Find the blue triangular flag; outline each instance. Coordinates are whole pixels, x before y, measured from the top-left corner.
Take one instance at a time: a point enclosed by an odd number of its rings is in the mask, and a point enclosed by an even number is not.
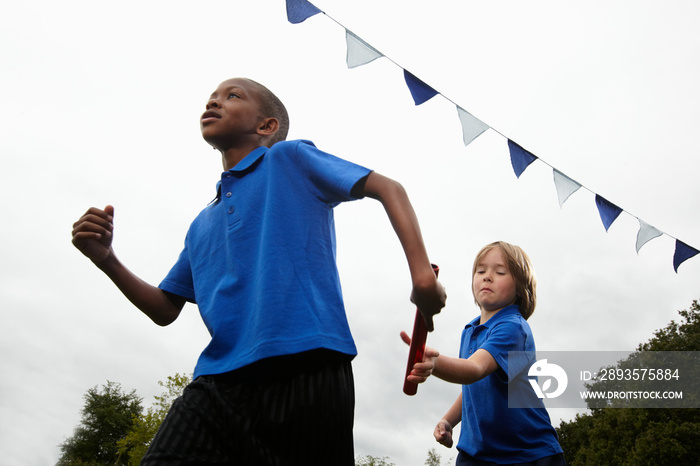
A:
[[[512,165],[517,178],[522,174],[529,165],[537,159],[533,154],[527,151],[517,144],[510,140],[508,140],[508,145],[510,153]]]
[[[700,253],[698,250],[686,244],[679,240],[676,240],[676,245],[673,260],[674,271],[677,273],[678,267],[686,260],[695,256]]]
[[[439,93],[409,72],[404,69],[404,74],[405,80],[413,98],[415,105],[419,105],[427,101]]]
[[[602,221],[604,225],[606,232],[612,224],[622,212],[622,209],[611,203],[601,196],[596,193],[595,200],[596,204]]]
[[[291,23],[296,24],[300,23],[312,16],[321,12],[321,10],[306,0],[286,0],[286,5],[288,21]]]

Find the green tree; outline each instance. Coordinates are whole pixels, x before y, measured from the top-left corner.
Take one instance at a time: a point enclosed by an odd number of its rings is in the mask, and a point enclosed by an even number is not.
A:
[[[366,455],[368,456],[356,458],[355,462],[355,466],[395,466],[394,462],[389,462],[389,457],[374,457],[370,455]]]
[[[154,397],[155,403],[144,412],[134,417],[132,428],[127,435],[118,441],[118,450],[121,458],[128,458],[125,464],[138,466],[174,400],[181,395],[185,388],[191,381],[191,375],[177,374],[169,376],[166,382],[161,381],[157,383],[166,390],[159,396]]]
[[[118,455],[117,442],[128,434],[133,424],[133,420],[142,412],[141,398],[136,395],[135,391],[124,393],[119,383],[108,381],[99,391],[97,386],[88,390],[84,396],[85,404],[82,410],[81,424],[75,428],[73,435],[60,444],[61,454],[57,465],[116,465],[126,464],[117,461]]]
[[[653,466],[674,465],[700,465],[700,409],[660,408],[629,408],[610,409],[590,403],[591,414],[577,415],[573,421],[563,424],[557,429],[567,462],[570,466],[587,465]],[[666,327],[655,332],[654,337],[646,343],[639,345],[637,352],[618,364],[618,368],[636,364],[645,360],[645,352],[685,351],[700,351],[700,305],[696,299],[689,309],[678,311],[683,320],[677,324],[674,320]],[[590,385],[589,389],[611,389],[609,381],[604,384],[596,383]],[[690,380],[697,380],[698,368],[695,364],[693,374],[682,374]],[[689,392],[688,396],[698,396]]]
[[[654,337],[648,342],[644,344],[639,344],[638,351],[700,351],[700,303],[695,299],[688,310],[680,310],[679,315],[684,319],[679,323],[673,321],[665,328],[656,331]]]
[[[428,456],[424,464],[427,466],[440,466],[441,464],[441,455],[437,453],[437,451],[433,448],[428,451]]]

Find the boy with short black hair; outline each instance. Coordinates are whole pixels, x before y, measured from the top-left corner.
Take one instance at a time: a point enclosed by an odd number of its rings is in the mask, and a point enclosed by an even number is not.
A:
[[[446,293],[433,274],[412,206],[401,184],[360,166],[322,152],[308,141],[285,141],[289,123],[285,107],[267,88],[249,79],[237,78],[224,81],[211,95],[201,119],[202,137],[222,154],[224,172],[217,186],[217,198],[198,215],[189,228],[182,253],[158,288],[143,282],[120,263],[111,247],[114,208],[91,209],[74,225],[73,244],[111,278],[128,299],[159,325],[168,325],[176,319],[187,300],[196,304],[213,339],[201,354],[194,373],[194,381],[174,404],[141,464],[242,464],[269,465],[314,464],[352,465],[354,461],[352,432],[354,400],[351,360],[357,354],[345,313],[335,257],[334,207],[342,202],[369,196],[382,202],[407,257],[413,283],[411,299],[421,309],[432,331],[432,318],[444,305]]]

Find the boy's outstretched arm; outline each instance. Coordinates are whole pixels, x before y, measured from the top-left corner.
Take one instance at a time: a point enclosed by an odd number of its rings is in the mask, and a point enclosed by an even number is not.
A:
[[[444,288],[437,280],[433,271],[422,237],[418,220],[405,190],[401,184],[376,172],[372,172],[354,187],[354,193],[375,199],[381,202],[400,241],[405,253],[413,283],[411,301],[421,310],[429,331],[434,330],[433,316],[441,311],[445,304],[446,296]]]
[[[112,248],[114,207],[108,206],[103,209],[91,208],[73,225],[72,238],[72,243],[101,270],[107,275],[130,301],[157,324],[163,326],[170,324],[177,318],[185,303],[184,298],[167,293],[145,282],[130,271],[117,259]]]
[[[437,442],[449,448],[451,448],[453,444],[453,438],[452,436],[454,427],[461,422],[462,412],[462,393],[460,393],[458,397],[443,418],[439,421],[434,430],[434,436]]]
[[[426,347],[424,352],[423,361],[415,364],[407,379],[413,383],[424,383],[431,375],[451,383],[466,385],[476,382],[491,374],[499,368],[498,364],[491,354],[484,349],[479,349],[467,359],[450,357],[442,355],[434,348]],[[401,339],[410,347],[411,337],[405,332],[400,332]]]
[[[491,354],[484,349],[480,348],[471,355],[468,359],[447,357],[447,356],[440,355],[432,359],[432,374],[433,375],[445,381],[458,384],[465,385],[479,381],[494,372],[499,368],[498,364]],[[421,365],[418,370],[425,369]],[[429,366],[431,363],[422,363]]]

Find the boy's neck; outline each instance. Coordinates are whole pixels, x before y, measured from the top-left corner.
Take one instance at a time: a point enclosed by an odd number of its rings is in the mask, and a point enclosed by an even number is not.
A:
[[[244,158],[250,153],[257,148],[261,146],[258,145],[247,145],[245,146],[229,148],[222,152],[222,163],[224,171],[227,171],[233,168]]]
[[[479,325],[483,325],[484,324],[491,318],[498,313],[501,309],[496,310],[492,311],[489,311],[482,308],[481,311],[481,316],[480,320]]]

